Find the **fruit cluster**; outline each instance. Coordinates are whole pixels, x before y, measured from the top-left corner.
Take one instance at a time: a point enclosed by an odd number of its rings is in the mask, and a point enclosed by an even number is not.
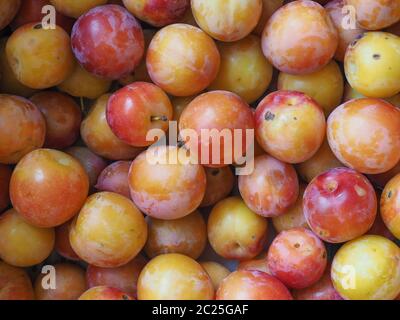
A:
[[[0,0],[0,300],[17,299],[62,300],[200,299],[315,300],[389,300],[400,298],[400,1],[380,0],[283,1],[271,0]]]

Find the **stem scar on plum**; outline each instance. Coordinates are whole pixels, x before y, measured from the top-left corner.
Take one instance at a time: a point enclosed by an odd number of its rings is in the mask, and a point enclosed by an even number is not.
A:
[[[211,175],[213,176],[217,176],[219,174],[220,170],[219,169],[215,169],[211,171]]]

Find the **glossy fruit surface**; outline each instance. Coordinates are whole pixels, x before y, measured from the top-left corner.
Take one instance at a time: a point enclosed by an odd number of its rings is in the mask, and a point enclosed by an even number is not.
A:
[[[335,54],[338,44],[338,34],[336,28],[323,7],[313,1],[305,0],[300,0],[287,4],[279,9],[271,18],[268,22],[262,36],[262,43],[263,51],[266,56],[277,69],[283,72],[293,74],[305,74],[315,72],[324,67],[331,59]]]
[[[56,10],[67,16],[77,18],[92,8],[102,5],[106,4],[108,0],[81,0],[77,1],[73,0],[50,0],[51,4],[55,6]]]
[[[254,121],[253,112],[249,105],[236,94],[226,91],[211,91],[201,95],[196,98],[186,107],[181,116],[179,123],[179,129],[182,140],[186,142],[186,147],[193,153],[197,153],[199,159],[202,165],[209,167],[223,167],[231,164],[242,157],[250,146],[247,140],[247,133],[254,129]],[[192,134],[195,134],[197,139],[190,139]],[[224,139],[220,139],[221,135]]]
[[[251,270],[240,270],[230,274],[228,277],[223,280],[217,292],[216,297],[217,300],[291,300],[293,299],[289,291],[281,281],[263,272]]]
[[[185,162],[186,152],[184,149],[173,146],[157,146],[157,147],[149,149],[141,154],[133,161],[129,174],[129,183],[132,199],[141,211],[152,217],[159,219],[171,220],[181,218],[193,212],[200,204],[204,196],[206,187],[206,176],[203,167],[197,164],[193,164]]]
[[[124,87],[113,94],[108,101],[106,112],[107,121],[112,131],[117,137],[130,145],[137,147],[145,147],[150,145],[155,142],[147,138],[150,131],[158,129],[167,132],[169,120],[172,120],[173,112],[172,105],[169,98],[163,90],[153,84],[144,82],[135,82]]]
[[[186,256],[179,254],[164,254],[156,257],[147,264],[139,276],[138,285],[138,300],[162,300],[166,299],[177,300],[209,300],[214,298],[214,289],[210,278],[201,265],[194,260]]]
[[[157,27],[161,27],[170,24],[180,22],[187,10],[190,6],[190,0],[176,0],[172,1],[158,0],[123,0],[123,3],[128,10],[137,17],[141,20],[146,22],[152,25]]]
[[[24,97],[29,97],[37,91],[22,84],[16,77],[8,61],[5,49],[8,38],[2,38],[0,41],[0,68],[1,72],[0,83],[0,92],[7,94],[19,96]]]
[[[91,188],[96,184],[98,177],[102,171],[107,165],[106,161],[94,153],[89,149],[85,147],[74,146],[69,148],[64,151],[76,159],[77,159],[85,170],[89,178],[89,184]]]
[[[42,113],[46,121],[46,135],[44,147],[48,148],[61,149],[65,148],[73,144],[79,136],[79,132],[82,118],[82,114],[80,108],[72,98],[67,95],[61,93],[48,91],[43,91],[32,96],[30,100],[37,106]]]
[[[14,209],[10,209],[0,216],[0,258],[5,262],[11,265],[19,267],[28,267],[39,264],[47,258],[53,249],[55,236],[53,228],[47,229],[39,228],[31,225],[24,221],[18,212]]]
[[[87,199],[79,214],[75,219],[71,226],[70,233],[70,239],[72,247],[77,254],[85,261],[99,267],[118,267],[127,263],[131,260],[142,250],[147,238],[147,226],[143,216],[141,213],[130,200],[118,194],[107,192],[95,193]]]
[[[357,14],[357,20],[360,25],[366,29],[371,30],[378,30],[392,25],[400,20],[400,4],[398,1],[382,0],[373,0],[369,1],[355,0],[347,0],[346,4],[353,6]]]
[[[86,274],[87,284],[89,288],[100,286],[107,286],[115,288],[125,292],[131,296],[136,298],[137,292],[137,283],[139,275],[144,266],[146,265],[147,261],[143,256],[139,255],[126,264],[119,267],[113,268],[107,268],[97,267],[93,265],[88,266]]]
[[[325,139],[323,143],[317,152],[308,160],[304,162],[297,165],[296,168],[300,176],[307,182],[311,182],[313,179],[327,170],[339,167],[343,167],[343,165],[336,157],[332,151],[326,139]]]
[[[239,187],[240,193],[247,206],[252,210],[262,216],[267,217],[272,217],[284,214],[296,201],[299,191],[299,184],[296,172],[292,166],[267,155],[263,155],[255,158],[254,163],[254,170],[252,174],[239,176]]]
[[[70,45],[70,37],[64,29],[58,26],[53,29],[44,29],[41,24],[35,23],[31,23],[22,26],[12,33],[6,44],[6,52],[8,61],[12,70],[18,81],[27,86],[34,89],[45,89],[59,84],[65,80],[73,70],[74,62],[72,51]]]
[[[131,161],[116,161],[111,164],[105,168],[99,175],[96,183],[95,188],[100,191],[108,191],[117,193],[126,197],[130,200],[130,193],[128,177],[131,164]]]
[[[82,294],[79,298],[79,300],[135,300],[130,296],[126,293],[116,288],[105,286],[97,286],[99,287],[94,287],[89,289]]]
[[[71,38],[72,48],[77,59],[84,68],[91,73],[100,77],[112,80],[116,80],[132,72],[139,63],[144,53],[144,39],[142,30],[140,25],[137,21],[127,10],[120,6],[114,5],[104,5],[92,9],[80,17],[73,27]]]
[[[25,155],[34,150],[43,146],[45,140],[46,128],[45,120],[40,111],[33,103],[28,100],[21,97],[0,94],[0,117],[3,121],[0,122],[0,134],[1,138],[0,151],[0,163],[9,164],[15,164]]]
[[[261,36],[268,21],[276,10],[277,10],[283,5],[284,1],[282,0],[262,0],[262,13],[258,23],[256,27],[253,31],[253,33],[258,34],[256,35]]]
[[[293,75],[285,73],[280,73],[278,80],[278,89],[283,90],[298,91],[304,93],[315,100],[323,109],[326,116],[327,116],[341,103],[343,94],[344,83],[341,71],[337,63],[332,61],[320,70],[310,74],[304,75]]]
[[[336,157],[344,164],[362,173],[371,174],[376,174],[385,172],[393,168],[400,161],[400,154],[398,151],[400,147],[400,110],[384,100],[369,98],[363,98],[349,101],[336,108],[329,118],[327,132],[328,141],[331,148]]]
[[[382,193],[380,209],[382,218],[385,224],[394,236],[398,239],[400,239],[400,175],[397,175],[389,181],[386,185]]]
[[[221,63],[219,72],[216,78],[208,88],[212,90],[223,90],[230,91],[237,94],[243,98],[246,102],[251,103],[261,97],[268,87],[272,79],[273,68],[263,54],[261,48],[261,41],[256,35],[251,35],[239,41],[232,43],[218,43],[218,48],[221,55]]]
[[[349,242],[342,246],[336,254],[333,261],[331,274],[333,283],[339,294],[344,298],[350,300],[393,300],[399,295],[400,289],[400,266],[399,262],[400,256],[400,248],[393,242],[383,237],[371,235],[367,235]]]
[[[307,288],[295,290],[293,291],[293,295],[296,300],[343,300],[334,287],[332,282],[331,275],[331,268],[329,264],[324,274],[321,279],[311,286]]]
[[[160,87],[166,92],[175,96],[188,96],[197,94],[210,85],[217,75],[220,64],[220,55],[214,41],[202,30],[193,26],[184,24],[172,24],[158,31],[152,40],[148,49],[146,61],[149,74],[154,83]]]
[[[318,150],[322,144],[325,136],[326,124],[323,110],[315,101],[308,96],[300,92],[294,91],[277,91],[270,94],[263,99],[258,106],[255,113],[256,129],[256,134],[257,140],[263,149],[269,154],[282,161],[289,163],[301,163],[311,158]]]
[[[325,8],[329,15],[333,23],[338,30],[339,42],[335,55],[335,59],[339,61],[344,61],[345,54],[348,47],[353,41],[363,34],[365,30],[355,21],[351,21],[352,16],[349,16],[349,11],[346,6],[347,4],[346,0],[333,0],[328,2],[325,6]]]
[[[327,263],[327,252],[323,243],[314,233],[307,229],[303,228],[294,228],[289,230],[281,232],[273,241],[268,250],[267,261],[268,268],[271,274],[279,279],[286,285],[291,288],[299,289],[306,288],[316,283],[322,276],[325,270]]]
[[[352,87],[365,96],[377,98],[387,98],[395,95],[400,92],[400,84],[398,80],[400,76],[400,37],[394,35],[386,32],[368,32],[352,43],[347,50],[344,63],[346,78]]]
[[[90,73],[83,68],[80,64],[76,62],[73,70],[69,76],[61,83],[58,85],[58,89],[72,96],[77,97],[82,97],[92,99],[96,99],[107,92],[112,84],[110,80],[100,78]]]
[[[89,187],[89,180],[87,175],[80,163],[76,159],[65,153],[60,151],[48,149],[39,149],[30,153],[22,159],[14,169],[10,184],[10,195],[12,203],[15,208],[26,221],[38,227],[54,227],[62,224],[70,219],[78,213],[87,196]]]
[[[196,211],[182,218],[173,220],[161,220],[150,217],[147,218],[147,222],[149,230],[148,240],[147,241],[144,250],[147,256],[151,258],[161,254],[174,253],[180,253],[195,259],[199,258],[205,247],[207,242],[207,235],[206,224],[203,217],[199,211]]]
[[[208,240],[215,251],[221,256],[227,259],[247,260],[256,257],[262,251],[265,244],[266,244],[268,223],[266,219],[258,215],[249,209],[241,198],[237,197],[230,197],[219,202],[214,206],[208,219]]]
[[[237,1],[233,0],[192,0],[191,3],[192,11],[198,25],[207,33],[217,40],[230,42],[240,40],[249,34],[256,26],[262,12],[262,1],[260,0]]]
[[[71,224],[73,220],[71,220],[55,228],[55,249],[59,255],[69,260],[79,261],[80,257],[76,254],[71,245],[69,237],[70,230]]]
[[[304,195],[303,208],[305,216],[312,230],[322,239],[328,242],[337,243],[348,241],[356,238],[367,232],[371,227],[375,219],[377,211],[377,201],[375,192],[369,181],[362,175],[352,169],[344,168],[334,168],[323,173],[314,179],[308,186]]]
[[[217,290],[219,287],[222,281],[231,273],[229,269],[228,269],[222,265],[216,262],[208,261],[204,262],[200,262],[201,265],[205,270],[210,277],[211,280],[213,284],[215,290]]]
[[[305,191],[306,185],[301,183],[299,190],[299,195],[295,203],[283,214],[279,216],[272,218],[272,222],[275,229],[278,232],[300,227],[309,228],[303,211],[303,196]]]
[[[133,147],[125,143],[115,136],[108,124],[106,118],[106,108],[110,95],[104,95],[97,99],[91,108],[89,113],[83,121],[81,125],[81,136],[86,145],[95,153],[105,158],[113,160],[127,160],[135,158],[141,151],[141,149]]]

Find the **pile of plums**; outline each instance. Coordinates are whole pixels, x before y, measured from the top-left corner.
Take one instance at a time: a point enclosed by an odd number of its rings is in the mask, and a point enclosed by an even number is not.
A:
[[[241,300],[389,300],[400,299],[400,1],[378,0],[285,1],[275,0],[0,0],[0,300],[23,299],[54,300],[165,300],[198,299]],[[222,134],[216,139],[203,134],[207,131]],[[242,170],[247,163],[252,165],[251,171]]]

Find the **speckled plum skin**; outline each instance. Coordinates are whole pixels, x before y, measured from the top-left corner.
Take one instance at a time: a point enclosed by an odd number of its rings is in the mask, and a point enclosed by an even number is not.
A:
[[[209,276],[203,267],[198,262],[193,259],[181,254],[163,254],[152,259],[144,268],[139,277],[138,284],[138,300],[210,300],[214,298],[214,289],[213,284]]]
[[[326,128],[326,123],[323,109],[319,106],[317,102],[302,92],[281,90],[272,93],[265,97],[259,104],[255,112],[256,132],[257,141],[266,152],[280,160],[289,163],[300,163],[309,159],[318,151],[324,140]]]
[[[303,289],[293,290],[293,295],[296,300],[344,300],[335,289],[332,282],[331,275],[331,267],[329,264],[326,268],[325,272],[321,279],[311,286]]]
[[[206,187],[206,175],[203,167],[197,164],[186,164],[178,160],[177,164],[167,162],[162,163],[164,157],[181,157],[187,151],[173,146],[158,146],[142,153],[132,163],[129,173],[129,184],[132,198],[135,203],[143,212],[152,217],[160,219],[171,220],[181,218],[193,212],[200,204],[204,196]]]
[[[338,30],[339,42],[335,55],[335,59],[343,62],[344,60],[346,50],[350,43],[353,41],[365,31],[364,29],[360,27],[358,23],[356,24],[354,28],[344,28],[343,23],[342,23],[346,17],[347,10],[342,11],[345,5],[346,7],[346,0],[334,0],[329,2],[324,6],[329,15],[333,23]]]
[[[356,11],[357,15],[357,20],[360,25],[364,28],[368,30],[379,30],[394,24],[400,20],[400,2],[391,0],[346,0],[346,4],[354,7]]]
[[[232,0],[191,0],[191,4],[193,15],[198,25],[211,36],[216,39],[222,41],[231,42],[239,40],[247,36],[256,26],[262,13],[262,0],[248,0],[244,1]]]
[[[327,253],[323,242],[310,230],[303,228],[294,228],[289,230],[281,232],[274,240],[269,248],[267,258],[267,264],[271,274],[279,279],[288,287],[298,289],[306,288],[317,282],[322,276],[325,270],[327,263]]]
[[[55,249],[59,255],[69,260],[79,261],[80,257],[76,254],[72,247],[70,243],[69,237],[70,227],[73,220],[70,220],[65,223],[55,228]]]
[[[398,174],[387,183],[384,189],[382,194],[380,206],[382,218],[385,224],[394,236],[398,239],[400,239],[400,174]]]
[[[391,104],[381,99],[367,98],[362,98],[349,101],[336,108],[328,118],[327,127],[327,135],[329,144],[333,152],[340,162],[362,173],[369,174],[376,174],[385,172],[393,168],[400,161],[400,110]]]
[[[152,25],[157,27],[161,27],[170,24],[180,22],[183,18],[187,10],[190,6],[190,0],[123,0],[125,7],[137,17],[142,20]]]
[[[48,91],[44,91],[36,94],[29,99],[40,109],[46,121],[46,137],[44,147],[58,149],[63,149],[73,144],[79,136],[80,127],[82,119],[82,113],[77,103],[68,95],[61,93]]]
[[[58,226],[69,220],[78,213],[88,194],[89,186],[89,179],[87,174],[79,162],[71,156],[63,152],[50,149],[38,149],[25,156],[17,165],[12,175],[10,185],[10,195],[11,201],[14,207],[24,219],[34,226],[46,228]]]
[[[299,181],[295,170],[292,165],[280,161],[268,155],[262,155],[255,158],[254,163],[254,170],[252,174],[239,176],[239,190],[241,195],[249,208],[258,214],[267,217],[272,217],[281,215],[296,202],[299,192]]]
[[[92,9],[78,19],[73,28],[71,38],[73,51],[80,64],[88,71],[100,77],[115,80],[127,75],[132,72],[139,63],[144,53],[144,36],[140,25],[137,21],[127,10],[120,6],[116,5],[104,5]]]
[[[308,186],[304,195],[303,208],[305,216],[310,227],[317,235],[325,241],[333,243],[340,243],[348,241],[358,237],[367,232],[373,224],[377,213],[377,200],[375,192],[372,186],[366,177],[351,169],[347,168],[335,168],[325,172],[314,179]]]
[[[263,272],[254,270],[239,270],[232,273],[223,280],[216,294],[216,299],[219,300],[293,300],[292,296],[283,283],[274,277]]]
[[[109,286],[123,291],[133,297],[137,297],[137,282],[141,271],[148,262],[142,255],[139,255],[126,264],[122,266],[114,268],[107,268],[97,267],[93,265],[89,265],[87,269],[86,276],[87,284],[89,288],[100,286]]]
[[[146,220],[149,229],[148,238],[144,250],[146,254],[149,258],[153,258],[158,255],[169,253],[181,253],[194,259],[198,259],[204,250],[207,243],[207,235],[206,224],[202,215],[198,210],[182,218],[173,220],[163,220],[147,217]]]
[[[197,94],[207,88],[216,77],[220,66],[220,55],[217,47],[213,40],[202,30],[193,26],[179,23],[167,26],[156,33],[151,42],[147,52],[146,63],[148,71],[152,81],[168,93],[175,96],[188,96]]]
[[[112,131],[107,122],[106,115],[106,109],[110,94],[105,94],[96,100],[87,116],[83,121],[81,125],[81,135],[82,139],[91,151],[102,157],[113,160],[126,160],[135,158],[143,149],[133,147],[120,140]]]
[[[131,165],[131,161],[116,161],[111,164],[104,169],[99,176],[97,180],[97,184],[95,186],[96,190],[114,192],[122,195],[130,199],[130,193],[128,179],[129,170]]]
[[[23,156],[36,149],[42,147],[45,141],[46,129],[46,125],[45,120],[39,109],[33,103],[26,99],[21,97],[10,95],[6,95],[0,94],[0,118],[3,120],[0,124],[0,134],[1,138],[0,149],[0,163],[7,164],[16,164]]]
[[[99,287],[94,287],[89,289],[82,294],[79,298],[78,300],[133,300],[135,299],[126,293],[118,289],[112,287],[104,286],[97,286]]]
[[[336,29],[328,14],[321,5],[313,1],[305,0],[300,0],[289,3],[277,10],[268,22],[262,36],[262,43],[263,51],[266,56],[276,68],[283,72],[293,74],[308,74],[319,70],[329,62],[335,54],[338,44],[338,34]]]
[[[195,130],[198,139],[188,139],[186,146],[192,150],[198,150],[199,159],[205,160],[200,163],[207,167],[223,167],[231,164],[245,154],[248,147],[246,139],[247,130],[254,130],[254,122],[253,111],[245,101],[237,95],[227,91],[218,90],[205,93],[195,98],[183,111],[179,123],[179,130],[181,133],[186,129]],[[218,145],[215,145],[214,139],[202,134],[202,130],[215,130],[217,134],[229,129],[231,133],[231,141],[227,143],[225,139],[221,141],[219,150],[217,149]],[[206,160],[203,151],[208,149],[209,158]],[[235,131],[242,135],[235,138]],[[228,158],[231,153],[231,159]],[[210,136],[213,136],[211,131]]]
[[[118,194],[110,192],[99,192],[88,197],[80,212],[74,219],[71,225],[70,232],[70,240],[73,250],[85,261],[96,266],[110,268],[122,266],[137,256],[144,246],[147,238],[147,226],[142,214],[130,200]]]
[[[124,87],[114,93],[109,99],[106,110],[106,115],[107,121],[111,129],[116,136],[127,144],[137,147],[143,147],[151,145],[155,141],[147,141],[147,135],[151,129],[159,129],[165,132],[168,130],[168,121],[173,119],[173,108],[169,98],[163,90],[154,84],[145,82],[135,82]],[[154,116],[161,119],[153,120]]]
[[[102,171],[107,165],[107,162],[102,158],[93,152],[89,149],[85,147],[74,146],[65,150],[65,152],[72,156],[79,161],[85,170],[89,178],[89,184],[91,188],[96,184],[98,177]]]

